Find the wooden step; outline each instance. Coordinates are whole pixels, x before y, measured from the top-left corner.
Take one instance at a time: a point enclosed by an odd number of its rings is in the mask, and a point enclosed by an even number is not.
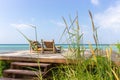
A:
[[[38,66],[43,67],[47,67],[51,65],[52,64],[42,63],[36,63],[24,62],[13,62],[11,63],[11,67],[12,69],[15,65],[19,66],[23,66],[24,68],[24,66],[35,67],[40,67]]]
[[[13,69],[8,69],[3,71],[4,76],[6,76],[6,74],[13,74],[22,75],[35,76],[42,74],[42,75],[46,73],[44,72],[35,71],[25,70]]]
[[[24,79],[20,79],[8,78],[0,78],[0,80],[22,80]]]
[[[0,80],[33,80],[31,79],[21,79],[9,78],[0,78]]]
[[[38,67],[43,68],[41,70],[45,72],[48,72],[46,71],[50,68],[51,64],[45,63],[36,63],[24,62],[12,62],[11,65],[11,69],[19,69],[21,67]]]

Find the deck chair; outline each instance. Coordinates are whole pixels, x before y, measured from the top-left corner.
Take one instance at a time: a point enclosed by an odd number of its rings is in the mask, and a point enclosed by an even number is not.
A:
[[[35,53],[43,52],[42,51],[43,49],[41,44],[37,41],[31,41],[30,44],[30,52]]]
[[[49,41],[45,41],[41,40],[43,47],[43,54],[45,50],[46,51],[53,51],[51,52],[56,53],[57,52],[57,48],[55,46],[54,40]]]

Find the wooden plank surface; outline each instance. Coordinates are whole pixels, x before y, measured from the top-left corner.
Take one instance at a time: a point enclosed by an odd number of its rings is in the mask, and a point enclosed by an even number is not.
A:
[[[15,65],[20,66],[24,67],[23,66],[36,67],[40,66],[41,67],[47,67],[51,65],[52,64],[44,63],[39,63],[27,62],[13,62],[12,61],[11,66],[15,66]]]
[[[53,54],[49,53],[51,54],[47,53],[42,54],[44,53],[40,54],[42,53],[31,53],[28,51],[18,51],[16,52],[12,52],[4,53],[0,53],[0,60],[4,60],[19,61],[25,61],[34,62],[41,61],[39,62],[53,63],[65,63],[66,61],[64,57],[65,56],[61,56],[63,55],[59,53],[55,54]]]
[[[35,62],[40,61],[38,62],[52,63],[67,63],[67,61],[64,54],[66,54],[66,52],[58,53],[54,54],[47,52],[49,53],[41,53],[43,54],[39,53],[30,53],[30,51],[19,51],[15,52],[10,52],[4,53],[0,53],[0,60],[5,60],[18,61],[22,61]],[[116,54],[117,53],[112,53],[111,60],[112,58],[112,62],[113,61],[119,65],[120,65],[120,55]],[[91,55],[90,51],[86,51],[85,53],[85,57],[90,57]],[[104,56],[107,54],[102,54]]]
[[[27,75],[36,76],[41,74],[45,74],[45,72],[41,72],[37,71],[26,70],[14,69],[6,69],[6,71],[5,69],[3,73],[8,74],[18,74]]]

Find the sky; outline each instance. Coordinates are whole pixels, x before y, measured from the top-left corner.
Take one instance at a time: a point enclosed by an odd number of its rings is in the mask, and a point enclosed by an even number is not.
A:
[[[98,28],[98,35],[99,43],[104,44],[113,44],[119,42],[120,42],[120,31],[119,33],[120,27],[120,0],[0,0],[0,44],[25,44],[29,43],[27,41],[17,30],[18,29],[28,37],[29,39],[34,40],[35,40],[35,30],[32,26],[31,28],[30,25],[36,26],[37,30],[37,37],[39,42],[41,39],[45,40],[49,40],[54,39],[56,44],[61,43],[63,43],[63,41],[59,41],[63,31],[64,31],[65,27],[64,21],[63,21],[62,17],[64,17],[69,24],[70,22],[69,17],[70,15],[73,20],[75,17],[77,12],[78,12],[79,20],[79,24],[83,33],[83,43],[87,44],[88,43],[94,43],[94,40],[92,36],[92,28],[90,19],[88,11],[90,10],[92,13],[96,28],[97,26]]]

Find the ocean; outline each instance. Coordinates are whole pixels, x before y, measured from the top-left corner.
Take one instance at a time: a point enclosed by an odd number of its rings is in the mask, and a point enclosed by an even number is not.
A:
[[[19,51],[24,50],[29,50],[29,44],[0,44],[0,53],[7,52]],[[99,48],[104,49],[108,48],[110,45],[111,44],[99,44]],[[56,46],[61,46],[63,48],[67,49],[68,48],[68,44],[56,44]],[[87,49],[89,49],[89,45],[87,44],[83,44],[80,46],[83,46]],[[112,49],[116,51],[117,49],[114,45],[110,46],[112,47]],[[92,47],[95,48],[95,44],[92,44]]]

